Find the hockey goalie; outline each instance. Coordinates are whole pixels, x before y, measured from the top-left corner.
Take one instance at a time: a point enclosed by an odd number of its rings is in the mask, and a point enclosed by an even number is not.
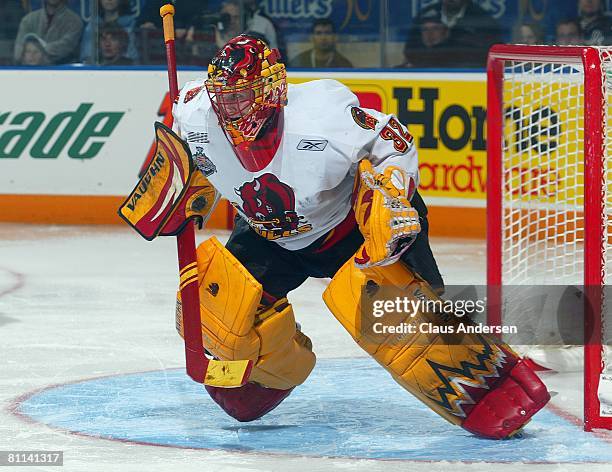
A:
[[[207,77],[185,84],[174,106],[174,131],[158,128],[165,148],[182,150],[184,157],[176,170],[186,184],[171,214],[163,216],[168,234],[176,231],[182,221],[195,215],[205,218],[220,194],[238,211],[234,229],[225,247],[212,237],[197,248],[197,269],[203,346],[210,356],[221,361],[252,360],[248,382],[235,388],[205,385],[210,396],[226,413],[240,421],[256,420],[276,407],[307,379],[315,364],[314,344],[300,328],[287,294],[311,277],[332,279],[323,296],[328,308],[360,346],[404,388],[445,419],[485,438],[513,437],[550,398],[544,384],[509,346],[484,335],[371,334],[365,310],[368,294],[390,287],[411,300],[438,300],[445,287],[429,245],[427,209],[417,189],[419,181],[417,151],[410,132],[393,116],[360,107],[355,94],[335,80],[316,80],[296,85],[287,85],[285,67],[277,50],[271,49],[257,36],[239,35],[228,42],[210,62]],[[160,189],[144,207],[153,214],[170,186],[166,161],[159,160],[148,185]],[[411,314],[407,322],[442,325],[471,322],[445,314],[425,311]],[[176,324],[182,334],[180,315]]]

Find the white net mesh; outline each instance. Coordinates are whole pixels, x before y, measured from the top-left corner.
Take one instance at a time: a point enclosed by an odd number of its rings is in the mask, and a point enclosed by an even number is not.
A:
[[[530,62],[507,61],[504,78],[505,138],[503,149],[503,285],[544,285],[553,279],[560,284],[582,284],[583,277],[584,227],[582,210],[584,193],[583,124],[583,73],[581,65],[549,64]]]
[[[502,285],[569,285],[582,286],[584,282],[584,235],[591,228],[585,228],[583,207],[585,191],[584,172],[584,73],[582,64],[555,63],[509,60],[504,63],[503,101],[505,113],[504,138],[502,159]],[[601,157],[604,165],[604,179],[601,184],[602,205],[605,205],[603,224],[608,238],[601,249],[601,269],[606,285],[612,281],[612,49],[600,48],[605,101],[604,108],[606,119],[601,131],[604,135],[605,147]],[[604,325],[602,334],[603,356],[604,371],[612,373],[612,314],[604,302],[601,312]]]

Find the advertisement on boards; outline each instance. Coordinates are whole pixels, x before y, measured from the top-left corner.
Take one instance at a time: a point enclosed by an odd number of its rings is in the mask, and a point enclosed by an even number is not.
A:
[[[96,196],[112,198],[113,203],[131,192],[138,171],[152,150],[154,120],[169,122],[171,109],[166,90],[167,80],[165,71],[147,70],[4,70],[4,79],[8,85],[0,111],[0,195]],[[320,78],[333,78],[341,81],[356,94],[362,106],[394,114],[408,127],[415,138],[419,153],[422,192],[431,206],[484,208],[486,181],[486,87],[484,73],[370,73],[366,72],[322,73],[290,73],[289,82],[297,83]],[[200,71],[183,71],[178,74],[181,83],[198,78]]]

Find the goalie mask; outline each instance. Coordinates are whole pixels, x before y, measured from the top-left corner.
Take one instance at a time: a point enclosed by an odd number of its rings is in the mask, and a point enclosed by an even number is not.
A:
[[[253,172],[261,170],[268,165],[276,153],[282,137],[283,121],[282,107],[287,103],[287,87],[285,66],[280,60],[280,55],[277,49],[270,49],[263,41],[248,35],[239,35],[228,42],[215,56],[208,67],[208,77],[206,87],[212,106],[227,137],[243,167],[247,170]]]

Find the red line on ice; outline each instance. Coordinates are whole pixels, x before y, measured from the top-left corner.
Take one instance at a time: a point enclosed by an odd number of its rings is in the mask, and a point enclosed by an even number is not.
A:
[[[459,460],[455,461],[437,460],[409,459],[381,458],[367,458],[344,456],[325,455],[321,456],[291,453],[283,453],[209,448],[156,443],[94,434],[71,430],[47,424],[19,411],[21,404],[37,394],[54,388],[106,378],[148,373],[160,371],[154,368],[153,370],[103,375],[44,386],[22,394],[12,399],[4,410],[27,424],[36,425],[42,425],[50,429],[86,439],[103,440],[119,443],[175,449],[212,452],[223,452],[239,455],[284,458],[302,458],[335,459],[348,461],[422,463],[438,464],[443,463],[451,465],[455,463],[468,464],[512,464],[516,462],[502,461],[483,461]],[[521,464],[532,464],[575,465],[602,464],[601,462],[573,461],[558,463],[547,461],[520,461]],[[581,424],[579,419],[572,415],[550,404],[545,407],[574,424]],[[612,441],[611,437],[602,436],[596,433],[595,435],[607,441]],[[176,368],[164,370],[177,370],[182,368]]]
[[[24,286],[25,282],[25,276],[18,272],[5,268],[0,268],[0,270],[9,273],[13,277],[14,281],[13,285],[3,289],[0,288],[0,298],[7,295],[20,289]]]

